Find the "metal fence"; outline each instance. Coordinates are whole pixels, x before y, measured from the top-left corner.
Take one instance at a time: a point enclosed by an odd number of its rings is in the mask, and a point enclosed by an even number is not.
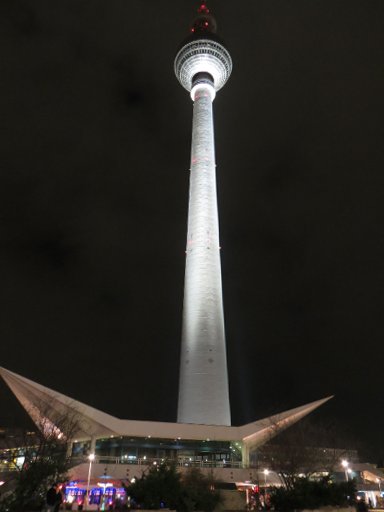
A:
[[[212,468],[245,468],[246,466],[239,461],[228,461],[220,460],[216,461],[196,460],[188,457],[175,459],[159,458],[148,458],[146,457],[138,458],[123,456],[118,457],[112,456],[102,456],[96,455],[92,463],[107,464],[114,464],[135,465],[152,466],[160,465],[164,463],[174,463],[179,467],[189,467]],[[89,457],[72,457],[72,463],[74,464],[89,463]]]

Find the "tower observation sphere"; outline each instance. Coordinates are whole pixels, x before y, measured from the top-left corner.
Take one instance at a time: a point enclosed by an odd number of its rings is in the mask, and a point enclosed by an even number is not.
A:
[[[194,100],[194,86],[203,80],[210,81],[215,92],[222,88],[227,81],[232,71],[232,60],[230,54],[221,41],[216,35],[216,23],[205,4],[201,4],[199,11],[199,15],[195,20],[191,30],[191,35],[184,43],[176,55],[174,66],[176,76],[181,84],[186,90],[191,91],[192,100]]]
[[[190,36],[182,45],[176,56],[174,67],[176,76],[183,87],[190,92],[193,102],[193,112],[188,223],[185,273],[178,412],[178,422],[187,423],[231,425],[222,290],[218,213],[216,187],[216,171],[212,103],[217,91],[223,87],[231,74],[232,62],[230,55],[222,42],[216,35],[216,23],[204,1],[193,23]]]

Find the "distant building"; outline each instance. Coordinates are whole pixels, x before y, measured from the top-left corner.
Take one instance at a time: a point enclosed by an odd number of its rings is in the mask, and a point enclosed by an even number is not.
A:
[[[260,450],[255,450],[250,453],[250,462],[253,467],[263,467],[272,468],[277,467],[284,457],[295,457],[295,452],[303,460],[307,460],[311,465],[311,469],[324,470],[330,470],[340,463],[341,459],[346,459],[351,463],[359,463],[359,456],[357,450],[352,449],[332,448],[313,446],[289,446],[283,441],[282,443],[272,442],[263,445]],[[306,455],[302,454],[305,449]]]

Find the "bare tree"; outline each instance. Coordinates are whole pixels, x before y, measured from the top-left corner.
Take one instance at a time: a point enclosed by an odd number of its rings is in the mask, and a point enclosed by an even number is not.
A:
[[[304,419],[274,439],[259,448],[257,452],[257,460],[259,467],[263,465],[278,473],[285,485],[289,489],[293,488],[298,478],[303,476],[309,477],[315,474],[330,474],[344,457],[348,456],[348,450],[345,446],[345,437],[341,435],[341,431],[334,423],[330,423],[321,425],[309,419]]]
[[[7,454],[8,459],[14,463],[8,478],[14,488],[12,494],[2,499],[0,503],[0,511],[20,512],[38,507],[43,502],[47,488],[56,481],[63,481],[70,466],[70,459],[67,452],[68,444],[78,429],[78,416],[74,411],[72,414],[67,411],[60,412],[48,406],[39,407],[39,415],[34,417],[38,430],[32,434],[26,431],[21,432],[17,442],[18,446],[9,447]]]

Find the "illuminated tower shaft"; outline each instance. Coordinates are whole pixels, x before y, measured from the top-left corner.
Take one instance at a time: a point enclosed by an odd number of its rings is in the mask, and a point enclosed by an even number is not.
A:
[[[222,293],[218,215],[217,204],[211,86],[203,85],[196,87],[194,99],[189,206],[184,298],[182,348],[180,375],[178,422],[230,425],[230,413]]]
[[[229,53],[214,34],[215,23],[206,6],[202,4],[192,30],[193,34],[179,51],[175,60],[175,73],[182,85],[189,91],[194,102],[191,157],[191,167],[185,278],[178,412],[178,422],[223,425],[231,425],[222,292],[217,199],[212,102],[217,91],[224,85],[230,74],[232,65]]]

